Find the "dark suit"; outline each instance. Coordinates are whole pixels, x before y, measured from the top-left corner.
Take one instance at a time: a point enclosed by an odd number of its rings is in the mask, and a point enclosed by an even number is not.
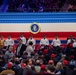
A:
[[[29,67],[27,65],[23,71],[23,75],[33,75],[32,69]]]
[[[20,57],[22,56],[24,51],[26,50],[26,46],[23,44],[21,44],[21,46],[19,49],[18,48],[20,45],[18,45],[16,49],[16,54],[19,58]],[[19,51],[19,53],[17,55],[17,50],[20,50]]]

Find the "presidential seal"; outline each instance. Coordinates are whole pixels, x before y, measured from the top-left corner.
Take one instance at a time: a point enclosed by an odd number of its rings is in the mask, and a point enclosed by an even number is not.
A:
[[[40,32],[40,28],[38,24],[37,23],[33,23],[30,27],[30,29],[31,33],[36,34],[39,32]]]

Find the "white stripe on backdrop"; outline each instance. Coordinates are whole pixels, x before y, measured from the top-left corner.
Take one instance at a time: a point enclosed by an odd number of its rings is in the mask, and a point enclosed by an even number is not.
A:
[[[37,23],[40,27],[41,28],[41,32],[76,32],[76,23]],[[30,32],[29,30],[30,26],[34,23],[0,23],[0,32]]]

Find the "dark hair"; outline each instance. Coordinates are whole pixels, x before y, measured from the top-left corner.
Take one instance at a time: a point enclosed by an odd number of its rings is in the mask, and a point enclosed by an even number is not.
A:
[[[33,44],[30,40],[29,45],[33,45]]]
[[[28,65],[29,59],[26,59],[25,61],[26,65]]]
[[[33,66],[32,64],[31,69],[34,71],[36,71],[34,64]]]
[[[26,65],[28,65],[30,58],[27,58],[25,61]],[[32,59],[31,58],[31,60],[32,60]]]
[[[53,72],[55,71],[55,67],[49,67],[49,69],[52,73]]]

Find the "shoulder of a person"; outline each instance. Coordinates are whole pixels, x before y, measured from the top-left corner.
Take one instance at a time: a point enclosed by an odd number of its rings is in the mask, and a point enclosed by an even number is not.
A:
[[[15,74],[16,73],[12,70],[7,70],[11,72],[11,74]]]
[[[10,51],[6,51],[5,54],[8,54],[9,52]]]
[[[25,37],[23,37],[21,38],[25,39]]]
[[[8,41],[9,39],[8,38],[4,41]]]
[[[0,75],[4,75],[7,71],[8,70],[3,70],[0,74]]]
[[[43,38],[40,40],[44,40],[44,38]]]
[[[30,68],[28,67],[27,65],[24,69],[26,70]]]
[[[57,40],[60,40],[58,37]]]

